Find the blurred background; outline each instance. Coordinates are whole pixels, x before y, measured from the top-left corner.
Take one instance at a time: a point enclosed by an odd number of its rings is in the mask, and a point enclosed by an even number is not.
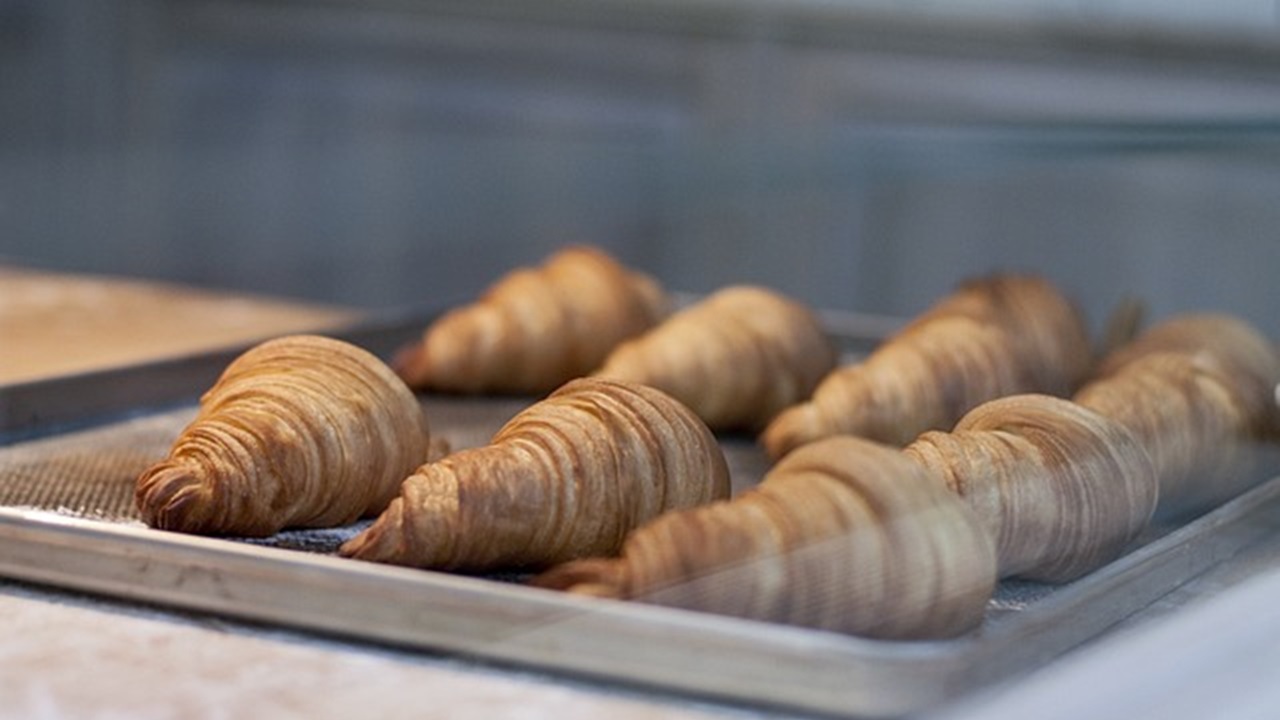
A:
[[[1124,297],[1141,298],[1155,317],[1189,309],[1235,312],[1280,338],[1280,13],[1274,0],[1199,3],[1026,0],[911,1],[725,0],[0,0],[0,264],[140,277],[375,309],[452,304],[472,296],[501,273],[572,241],[597,244],[677,290],[702,293],[735,282],[764,283],[821,307],[897,316],[915,313],[966,276],[999,270],[1032,270],[1050,276],[1077,299],[1096,328]]]

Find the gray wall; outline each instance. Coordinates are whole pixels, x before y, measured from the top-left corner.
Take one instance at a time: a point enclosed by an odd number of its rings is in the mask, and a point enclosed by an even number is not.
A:
[[[766,283],[821,306],[891,315],[912,314],[966,276],[1005,268],[1042,271],[1070,290],[1096,323],[1123,297],[1140,296],[1157,316],[1195,308],[1237,312],[1279,338],[1277,269],[1280,264],[1280,56],[1264,37],[1203,37],[1052,24],[1005,27],[963,18],[937,22],[824,3],[661,3],[410,2],[0,1],[0,259],[46,267],[133,275],[371,307],[445,304],[465,298],[512,265],[533,262],[563,242],[597,242],[680,290],[699,292],[740,281]]]

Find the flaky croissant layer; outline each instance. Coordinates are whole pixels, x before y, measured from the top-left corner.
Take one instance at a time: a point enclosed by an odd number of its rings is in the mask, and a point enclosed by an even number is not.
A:
[[[778,462],[757,487],[728,501],[665,514],[630,534],[618,558],[595,558],[566,563],[535,578],[536,585],[595,596],[626,599],[883,638],[951,637],[979,624],[996,581],[996,556],[993,541],[971,510],[899,451],[853,437],[835,437],[807,445]]]
[[[660,391],[638,384],[584,377],[567,383],[547,398],[526,408],[497,432],[488,445],[459,452],[419,468],[404,481],[400,495],[372,526],[340,548],[343,555],[368,560],[427,568],[474,571],[538,568],[577,557],[615,553],[630,530],[666,511],[702,504],[729,495],[729,476],[723,452],[706,425],[685,406]]]
[[[782,409],[809,397],[817,383],[833,368],[837,354],[811,309],[773,290],[754,286],[729,286],[676,313],[645,334],[618,345],[595,375],[643,383],[663,390],[689,406],[714,430],[759,430]]]
[[[982,403],[964,415],[950,432],[926,431],[900,452],[846,436],[806,443],[783,458],[758,487],[729,501],[665,515],[631,533],[620,556],[585,559],[557,566],[535,579],[537,585],[600,597],[628,599],[883,637],[932,637],[953,634],[976,623],[996,577],[1022,577],[1052,582],[1069,582],[1115,559],[1138,539],[1167,493],[1179,504],[1191,497],[1225,499],[1223,477],[1238,472],[1242,446],[1276,440],[1280,362],[1272,345],[1237,319],[1194,315],[1173,319],[1152,329],[1102,363],[1103,373],[1069,400],[1042,394],[1014,394]],[[934,498],[923,512],[901,512],[904,492]],[[903,585],[911,578],[929,578],[925,586]]]
[[[542,266],[513,270],[492,284],[477,301],[446,312],[426,329],[421,339],[402,349],[393,360],[393,367],[410,386],[419,389],[464,393],[546,394],[568,380],[591,373],[619,342],[649,329],[667,314],[667,294],[652,277],[626,269],[605,252],[589,246],[568,246],[556,252]]]
[[[175,441],[166,459],[149,468],[136,482],[136,502],[144,521],[154,527],[191,533],[266,536],[288,527],[326,527],[342,525],[381,511],[394,496],[404,475],[427,458],[430,431],[420,404],[403,382],[377,357],[349,343],[319,336],[301,335],[280,338],[257,345],[234,360],[201,399],[197,416]]]
[[[1242,320],[1221,314],[1201,313],[1176,316],[1159,323],[1104,358],[1095,377],[1077,392],[1076,401],[1128,427],[1149,450],[1159,479],[1162,511],[1177,513],[1199,509],[1222,501],[1256,481],[1266,445],[1280,439],[1280,405],[1277,401],[1277,388],[1280,384],[1280,357],[1268,339]]]
[[[989,401],[969,412],[950,433],[932,431],[923,434],[903,451],[941,480],[973,509],[996,541],[1001,577],[1017,577],[1063,583],[1081,576],[1116,558],[1147,526],[1157,503],[1158,485],[1151,460],[1143,444],[1121,424],[1067,400],[1043,395],[1016,395]]]
[[[1069,394],[1083,378],[1093,359],[1087,330],[1077,309],[1047,281],[1036,276],[1000,275],[967,282],[888,340],[862,362],[836,368],[819,383],[810,400],[782,411],[766,428],[760,440],[770,455],[776,459],[805,443],[831,435],[853,434],[900,447],[927,430],[948,430],[965,412],[990,399],[1018,393]]]

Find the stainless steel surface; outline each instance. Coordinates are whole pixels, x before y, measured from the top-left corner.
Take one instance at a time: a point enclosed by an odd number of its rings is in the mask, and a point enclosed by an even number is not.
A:
[[[993,623],[974,636],[954,641],[916,643],[875,641],[662,608],[565,596],[509,583],[361,563],[321,555],[155,531],[40,512],[0,510],[0,572],[7,577],[399,646],[449,652],[735,701],[846,716],[889,716],[921,710],[1047,663],[1137,611],[1274,530],[1280,519],[1280,482],[1271,482],[1090,576]]]

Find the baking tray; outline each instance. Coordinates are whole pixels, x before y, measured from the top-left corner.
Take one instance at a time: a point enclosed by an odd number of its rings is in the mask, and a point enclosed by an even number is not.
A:
[[[943,641],[882,641],[643,604],[575,597],[525,586],[519,577],[473,577],[371,564],[337,557],[332,551],[363,524],[330,530],[290,531],[256,541],[196,537],[146,528],[132,514],[132,479],[159,456],[195,412],[194,400],[241,348],[0,390],[0,575],[13,579],[421,651],[447,653],[759,707],[846,717],[890,717],[919,712],[1039,666],[1087,641],[1276,530],[1280,522],[1280,478],[1265,482],[1189,523],[1154,525],[1126,556],[1068,586],[1006,581],[1000,585],[981,628],[961,638]],[[457,447],[476,446],[529,401],[521,398],[477,399],[423,396],[432,427]],[[427,319],[410,315],[372,321],[339,335],[384,355],[419,331]],[[823,318],[849,354],[866,350],[893,325],[885,319],[830,315]],[[762,453],[748,437],[721,437],[737,490],[757,481],[766,466]]]

